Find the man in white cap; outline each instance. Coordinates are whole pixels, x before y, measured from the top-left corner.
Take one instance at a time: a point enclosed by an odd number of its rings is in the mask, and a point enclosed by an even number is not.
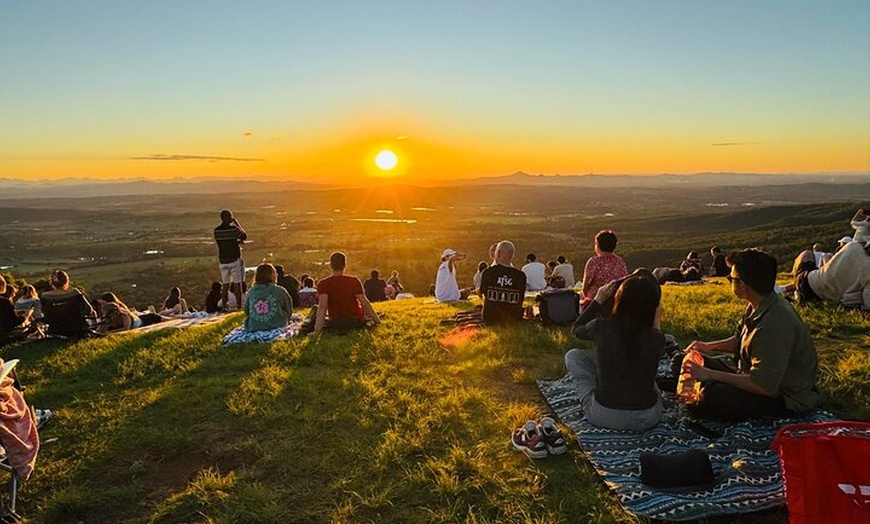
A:
[[[853,238],[850,236],[845,236],[838,240],[837,252],[841,249],[846,245],[852,242]]]
[[[466,255],[449,248],[443,251],[441,258],[441,263],[437,272],[435,284],[435,297],[437,301],[446,302],[460,300],[461,295],[456,276],[456,272],[455,261],[464,259]]]

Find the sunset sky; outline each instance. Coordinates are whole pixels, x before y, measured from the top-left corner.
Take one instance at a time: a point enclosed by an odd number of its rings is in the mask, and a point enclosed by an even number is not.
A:
[[[395,150],[399,165],[388,173],[412,180],[501,175],[519,171],[546,174],[744,172],[870,172],[870,4],[867,0],[661,1],[376,1],[68,1],[0,1],[0,178],[231,176],[326,181],[354,180],[379,173],[373,159],[381,149]]]

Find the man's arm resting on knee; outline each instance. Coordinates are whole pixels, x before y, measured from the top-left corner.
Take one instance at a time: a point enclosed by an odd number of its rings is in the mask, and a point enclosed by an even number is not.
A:
[[[371,303],[364,294],[358,294],[356,297],[362,306],[365,315],[369,317],[373,322],[376,325],[380,323],[380,321]]]
[[[694,379],[704,381],[714,381],[728,384],[747,392],[768,397],[776,397],[776,392],[771,392],[756,383],[749,374],[738,374],[706,368],[688,360],[689,372]]]
[[[319,296],[316,315],[315,327],[314,332],[319,334],[324,329],[325,325],[325,321],[326,313],[328,305],[328,295],[322,292]]]

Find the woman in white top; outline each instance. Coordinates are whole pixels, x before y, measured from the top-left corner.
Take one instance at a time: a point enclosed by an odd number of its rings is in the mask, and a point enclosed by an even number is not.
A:
[[[441,259],[441,263],[436,274],[435,289],[435,299],[442,302],[456,301],[461,299],[461,295],[456,277],[456,272],[455,261],[464,259],[465,255],[449,248],[443,251]]]
[[[870,241],[870,215],[865,209],[861,208],[855,214],[851,221],[851,225],[855,229],[855,233],[853,236],[853,240],[861,243]]]

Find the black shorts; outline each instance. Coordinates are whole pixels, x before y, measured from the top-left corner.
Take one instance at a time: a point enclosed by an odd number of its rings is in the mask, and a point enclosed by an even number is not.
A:
[[[798,302],[806,303],[811,302],[817,302],[822,300],[812,289],[808,280],[808,273],[817,269],[815,263],[810,261],[800,264],[797,269],[794,282],[794,286],[797,294]]]

